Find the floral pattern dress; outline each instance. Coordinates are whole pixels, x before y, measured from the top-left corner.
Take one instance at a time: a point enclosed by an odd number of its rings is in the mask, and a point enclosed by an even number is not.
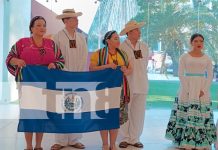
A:
[[[204,149],[209,149],[212,143],[216,142],[216,129],[213,118],[213,113],[211,109],[210,93],[209,91],[213,76],[212,66],[212,62],[210,58],[206,55],[199,57],[193,57],[188,53],[181,55],[179,65],[179,70],[180,88],[178,98],[176,98],[167,127],[165,138],[172,140],[175,145],[180,148]],[[200,91],[204,91],[204,95],[201,97],[199,97]]]

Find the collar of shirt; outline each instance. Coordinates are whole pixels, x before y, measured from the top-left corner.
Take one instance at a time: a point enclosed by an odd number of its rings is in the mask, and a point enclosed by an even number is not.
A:
[[[72,37],[66,29],[65,27],[63,30],[63,31],[65,35],[66,35],[69,40],[75,40],[76,38],[77,31],[75,31],[75,33],[73,37]]]
[[[125,41],[128,47],[132,49],[133,50],[139,50],[140,48],[140,41],[137,41],[135,48],[134,47],[129,39],[127,38]]]

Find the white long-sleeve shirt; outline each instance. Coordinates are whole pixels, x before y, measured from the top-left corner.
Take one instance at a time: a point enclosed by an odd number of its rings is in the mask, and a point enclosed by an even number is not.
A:
[[[140,41],[137,42],[135,47],[132,45],[129,39],[127,39],[120,45],[120,49],[126,52],[130,61],[131,61],[133,66],[133,70],[132,74],[128,75],[127,78],[129,83],[130,89],[133,94],[147,94],[148,90],[148,84],[147,69],[149,52],[148,48],[146,44]],[[138,51],[136,50],[141,50],[142,58],[136,59],[134,53],[134,51]]]
[[[87,63],[88,51],[86,42],[85,38],[81,33],[77,32],[75,32],[75,37],[70,36],[66,29],[64,29],[60,31],[54,36],[54,40],[55,42],[59,47],[60,48],[65,61],[65,68],[63,69],[70,71],[85,71]],[[76,48],[70,48],[69,44],[69,40],[76,40]]]

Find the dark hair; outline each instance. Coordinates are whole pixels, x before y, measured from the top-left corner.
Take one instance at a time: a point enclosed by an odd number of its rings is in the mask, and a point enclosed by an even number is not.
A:
[[[104,39],[102,41],[103,44],[106,45],[107,45],[107,39],[111,39],[111,38],[114,33],[118,33],[114,30],[110,31],[109,31],[104,35]]]
[[[204,42],[204,38],[203,35],[199,34],[200,33],[196,33],[192,35],[190,39],[190,42],[194,42],[192,41],[197,37],[201,37],[203,40]]]
[[[34,25],[35,21],[40,19],[44,20],[44,21],[46,25],[46,20],[41,16],[36,16],[32,18],[29,25],[29,29],[32,35],[32,33],[31,29]]]

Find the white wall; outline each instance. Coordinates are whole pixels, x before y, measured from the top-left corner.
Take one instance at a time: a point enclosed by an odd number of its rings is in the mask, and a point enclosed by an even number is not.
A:
[[[83,15],[79,17],[79,29],[80,29],[86,33],[88,33],[94,18],[98,7],[99,6],[99,2],[95,2],[98,0],[57,0],[57,2],[54,1],[56,0],[49,0],[48,2],[45,0],[35,0],[44,6],[48,8],[51,12],[55,12],[57,14],[61,14],[63,9],[69,9],[74,8],[75,10],[75,11],[79,12],[79,11],[83,13]]]
[[[52,35],[56,34],[56,33],[64,28],[64,24],[63,24],[62,20],[57,20],[56,18],[57,14],[53,12],[46,7],[41,4],[38,2],[34,0],[32,0],[31,13],[32,11],[32,17],[37,16],[43,16],[45,18],[47,25],[47,33],[45,34],[50,35],[50,34]]]

